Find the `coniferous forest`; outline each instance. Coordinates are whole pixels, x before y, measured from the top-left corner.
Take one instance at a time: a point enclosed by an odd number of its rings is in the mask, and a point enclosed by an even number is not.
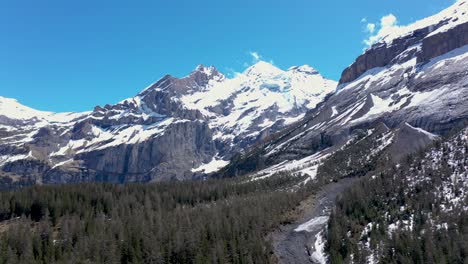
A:
[[[263,180],[248,181],[244,178],[173,183],[136,184],[120,185],[90,183],[73,185],[28,187],[15,192],[0,192],[0,263],[220,263],[268,263],[272,261],[271,245],[265,239],[266,233],[279,224],[290,221],[291,210],[312,190],[314,186],[303,187],[291,193],[290,188],[298,188],[297,183],[303,181],[303,177],[290,177],[286,174],[279,174]]]

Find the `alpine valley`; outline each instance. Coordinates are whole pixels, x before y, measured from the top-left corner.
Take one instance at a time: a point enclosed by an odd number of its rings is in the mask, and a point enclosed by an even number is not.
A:
[[[393,263],[466,263],[468,255],[468,1],[460,0],[442,12],[389,32],[368,48],[342,72],[339,82],[326,79],[310,65],[294,66],[284,70],[261,60],[230,79],[213,67],[200,65],[183,78],[166,75],[134,96],[112,105],[96,106],[92,111],[79,113],[56,113],[39,111],[23,105],[14,99],[0,97],[0,189],[6,190],[0,193],[0,263],[23,263],[28,259],[41,263]]]

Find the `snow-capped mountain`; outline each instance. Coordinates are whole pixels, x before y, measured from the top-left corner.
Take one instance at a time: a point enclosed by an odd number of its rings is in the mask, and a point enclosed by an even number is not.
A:
[[[357,58],[355,62],[344,70],[336,92],[298,122],[263,143],[261,148],[258,147],[243,155],[238,156],[224,174],[246,173],[253,170],[264,169],[260,174],[268,174],[271,170],[306,171],[313,177],[315,168],[319,165],[324,156],[339,150],[357,135],[374,131],[376,126],[385,126],[394,133],[386,148],[396,159],[425,145],[439,135],[444,135],[454,128],[466,126],[468,120],[468,51],[468,1],[458,1],[452,6],[438,14],[397,30],[386,35]]]
[[[322,77],[318,72],[308,65],[293,67],[286,71],[281,70],[269,63],[260,61],[232,79],[223,78],[209,83],[202,90],[183,96],[181,100],[187,108],[197,110],[210,119],[210,127],[215,130],[214,138],[229,142],[233,147],[242,148],[248,145],[260,137],[271,133],[270,127],[281,127],[292,123],[302,118],[308,109],[312,109],[330,93],[335,90],[337,83]]]
[[[314,107],[336,88],[337,83],[324,78],[310,66],[296,66],[284,71],[262,60],[233,78],[227,78],[214,67],[199,66],[186,77],[178,78],[168,75],[148,87],[134,97],[126,99],[114,105],[97,106],[93,111],[81,113],[53,113],[34,110],[8,98],[0,98],[0,164],[3,174],[11,179],[38,182],[62,182],[96,180],[119,182],[179,179],[190,178],[214,171],[225,165],[233,154],[303,117],[306,112]]]

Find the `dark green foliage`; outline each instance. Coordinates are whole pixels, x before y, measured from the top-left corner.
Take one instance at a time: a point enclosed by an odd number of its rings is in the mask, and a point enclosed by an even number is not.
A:
[[[245,178],[172,183],[115,185],[109,184],[86,184],[55,186],[39,186],[29,187],[16,192],[0,192],[0,263],[265,263],[271,262],[271,246],[263,239],[269,231],[283,221],[290,221],[286,214],[299,203],[307,194],[303,191],[293,192],[281,191],[297,184],[302,178],[281,174],[262,180],[248,182]]]

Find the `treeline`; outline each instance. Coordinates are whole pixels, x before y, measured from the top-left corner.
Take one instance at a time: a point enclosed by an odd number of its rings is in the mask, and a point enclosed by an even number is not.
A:
[[[282,173],[263,180],[249,181],[245,178],[172,183],[139,184],[119,185],[96,183],[56,186],[36,186],[25,188],[16,192],[0,192],[0,263],[219,263],[270,263],[272,259],[271,245],[265,240],[265,236],[271,229],[284,222],[291,221],[289,213],[311,190],[311,186],[292,192],[288,190],[305,179]]]
[[[466,263],[468,256],[468,180],[467,172],[468,164],[468,134],[467,130],[445,142],[438,142],[426,152],[420,152],[407,157],[397,165],[388,166],[370,177],[365,177],[343,194],[332,213],[328,227],[326,248],[332,263]]]

